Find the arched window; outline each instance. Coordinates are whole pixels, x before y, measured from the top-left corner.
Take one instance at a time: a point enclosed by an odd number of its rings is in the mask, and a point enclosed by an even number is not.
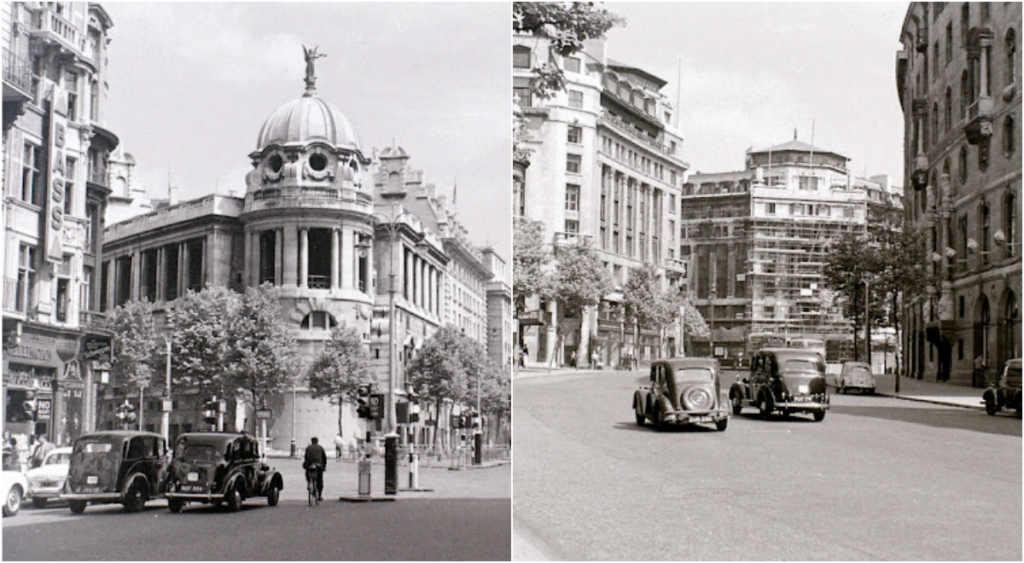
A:
[[[1010,28],[1007,32],[1005,38],[1006,75],[1006,84],[1009,85],[1015,83],[1016,65],[1016,45],[1015,32],[1013,28]]]
[[[991,234],[990,213],[990,209],[987,203],[983,202],[979,209],[979,229],[978,233],[981,259],[982,263],[986,264],[990,262]]]
[[[304,317],[300,325],[303,330],[328,330],[337,326],[337,321],[331,314],[325,311],[312,311]]]
[[[939,107],[937,102],[933,103],[932,116],[932,132],[931,130],[932,145],[936,145],[938,143],[939,133]]]
[[[968,176],[968,172],[967,167],[968,165],[967,150],[966,146],[962,147],[961,148],[958,159],[958,178],[961,185],[966,183]]]
[[[947,157],[943,163],[942,173],[943,177],[942,181],[948,183],[951,195],[955,196],[956,194],[955,184],[952,180],[951,172],[950,167],[950,161]]]
[[[1015,150],[1015,123],[1012,115],[1007,115],[1004,119],[1001,135],[1002,135],[1002,148],[1004,157],[1009,158],[1013,157]]]
[[[947,87],[945,94],[944,107],[945,111],[944,120],[944,133],[948,133],[950,131],[952,124],[952,108],[951,87]]]
[[[959,118],[962,119],[966,118],[966,110],[969,103],[970,93],[970,79],[967,70],[964,70],[961,76],[959,110]]]

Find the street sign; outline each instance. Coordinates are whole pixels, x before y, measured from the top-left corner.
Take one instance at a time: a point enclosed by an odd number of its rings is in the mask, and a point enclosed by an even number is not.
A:
[[[545,325],[545,311],[539,309],[537,310],[520,312],[517,318],[520,326],[530,326]]]
[[[50,420],[52,412],[52,400],[48,398],[40,398],[36,400],[37,408],[36,421]]]
[[[170,399],[162,399],[162,412],[172,412],[173,408],[173,401]]]
[[[383,417],[384,394],[372,394],[369,398],[370,419],[382,419]]]
[[[258,409],[256,412],[256,418],[259,420],[266,420],[272,418],[272,409]]]
[[[112,360],[111,345],[110,337],[90,337],[84,341],[84,359],[91,360],[106,361],[108,362]]]

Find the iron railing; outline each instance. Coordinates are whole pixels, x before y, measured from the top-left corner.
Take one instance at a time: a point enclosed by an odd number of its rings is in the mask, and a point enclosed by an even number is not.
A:
[[[23,92],[27,97],[31,97],[33,90],[33,76],[30,64],[27,60],[14,54],[13,52],[6,48],[3,51],[3,80]]]

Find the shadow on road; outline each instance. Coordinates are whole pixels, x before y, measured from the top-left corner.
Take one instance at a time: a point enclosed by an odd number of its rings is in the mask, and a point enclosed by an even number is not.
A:
[[[613,429],[639,432],[660,433],[714,433],[718,431],[713,427],[696,424],[688,425],[669,425],[663,430],[659,431],[649,424],[642,427],[632,422],[620,422],[613,425]]]
[[[1003,416],[991,417],[981,411],[943,407],[930,408],[926,407],[860,406],[839,406],[833,405],[830,410],[837,414],[892,420],[941,428],[955,428],[995,434],[1022,437],[1021,419],[1015,416],[1007,417]]]

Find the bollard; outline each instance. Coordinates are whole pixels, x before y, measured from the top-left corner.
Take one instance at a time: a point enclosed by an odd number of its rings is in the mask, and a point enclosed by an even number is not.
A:
[[[367,454],[366,458],[358,462],[358,492],[360,496],[369,496],[371,493],[371,481],[372,469],[369,454]]]
[[[474,436],[474,455],[473,464],[478,466],[482,464],[482,437],[483,437],[482,433],[478,431]]]
[[[409,457],[409,489],[418,489],[418,454],[410,452]]]
[[[385,435],[385,494],[392,495],[397,494],[398,488],[398,435],[393,433]]]
[[[297,451],[297,447],[296,440],[293,438],[290,443],[290,457],[292,458],[296,458]]]

